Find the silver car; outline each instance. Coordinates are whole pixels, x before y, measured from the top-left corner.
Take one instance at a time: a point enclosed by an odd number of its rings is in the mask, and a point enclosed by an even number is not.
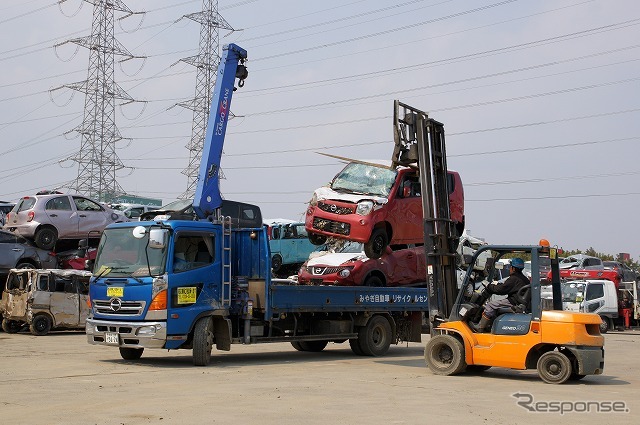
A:
[[[4,229],[15,233],[29,239],[33,239],[38,247],[45,249],[50,249],[54,248],[59,239],[75,239],[99,237],[106,226],[115,222],[130,221],[125,216],[101,205],[97,202],[82,196],[56,193],[52,194],[26,196],[19,200],[15,206],[7,216]]]

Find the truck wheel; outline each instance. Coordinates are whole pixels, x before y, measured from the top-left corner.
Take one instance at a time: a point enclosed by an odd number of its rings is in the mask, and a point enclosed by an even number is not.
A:
[[[44,227],[39,229],[38,229],[34,236],[34,241],[39,248],[47,250],[49,249],[53,249],[57,242],[58,236],[57,232],[55,228],[49,227]]]
[[[210,362],[212,346],[213,346],[213,323],[210,317],[204,317],[197,321],[194,328],[193,341],[193,364],[196,366],[207,366]]]
[[[357,339],[349,339],[349,343],[352,350],[354,354],[361,356],[365,355],[364,354],[361,349],[359,344],[359,340]]]
[[[325,244],[327,240],[326,236],[314,233],[308,233],[308,238],[310,242],[314,245],[321,245]]]
[[[568,357],[559,351],[549,351],[540,357],[537,363],[537,370],[540,377],[544,382],[552,384],[561,384],[567,381],[572,376],[572,366]]]
[[[461,341],[450,335],[436,335],[430,339],[425,348],[425,361],[431,372],[437,375],[446,375],[444,376],[454,375],[463,372],[466,368],[466,364],[464,352],[464,347]]]
[[[602,334],[604,334],[608,332],[610,328],[610,319],[607,317],[602,316],[601,318],[601,322],[599,326],[600,332]]]
[[[376,315],[370,319],[366,326],[360,328],[358,334],[359,345],[363,355],[372,356],[383,356],[388,350],[392,340],[392,334],[391,327],[388,321],[384,316]]]
[[[39,336],[43,336],[47,334],[51,330],[52,326],[52,321],[50,317],[46,315],[42,314],[33,318],[32,322],[30,325],[30,330],[33,335]]]
[[[136,348],[124,347],[120,347],[119,349],[121,357],[125,360],[138,360],[142,356],[144,349],[145,348]]]
[[[281,269],[282,265],[282,258],[281,256],[276,254],[272,258],[272,269],[274,272],[278,272]]]
[[[23,325],[21,322],[13,320],[3,319],[2,322],[2,329],[7,333],[12,334],[17,333],[22,329]]]
[[[300,344],[303,349],[303,351],[316,352],[320,352],[327,346],[328,342],[329,341],[300,341]]]
[[[305,351],[302,346],[300,341],[292,341],[291,344],[297,351]]]
[[[380,227],[374,229],[368,242],[365,243],[364,248],[365,253],[369,258],[373,259],[377,259],[381,257],[384,251],[388,244],[388,237],[386,232],[384,228]]]

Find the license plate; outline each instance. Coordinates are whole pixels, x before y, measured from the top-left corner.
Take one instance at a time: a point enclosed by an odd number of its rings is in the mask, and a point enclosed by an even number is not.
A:
[[[197,294],[197,287],[182,287],[177,289],[177,304],[181,305],[182,304],[192,304],[196,302]]]
[[[118,333],[112,332],[106,332],[105,336],[105,340],[107,344],[114,345],[119,345],[119,337]]]
[[[110,297],[123,297],[124,293],[124,287],[108,287],[107,290],[107,296]]]

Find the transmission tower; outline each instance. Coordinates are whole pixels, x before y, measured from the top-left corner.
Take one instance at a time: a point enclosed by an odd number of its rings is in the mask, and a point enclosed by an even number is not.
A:
[[[193,198],[197,181],[209,113],[212,91],[214,87],[216,71],[220,61],[219,50],[219,28],[233,31],[233,29],[218,12],[218,0],[203,0],[202,11],[182,16],[201,24],[200,33],[199,54],[180,60],[197,68],[195,98],[177,104],[193,111],[192,136],[186,147],[189,151],[189,164],[182,172],[188,179],[186,191],[180,195],[181,200]],[[223,174],[219,175],[223,178]]]
[[[125,193],[116,180],[116,172],[124,167],[116,152],[116,142],[123,139],[115,123],[115,109],[116,99],[129,103],[135,101],[114,81],[114,64],[116,54],[125,60],[135,58],[114,38],[114,12],[119,11],[127,14],[124,18],[134,14],[121,0],[83,0],[94,5],[91,35],[65,41],[90,49],[87,80],[63,86],[85,93],[84,117],[82,123],[74,129],[81,135],[80,151],[69,159],[79,163],[77,179],[69,185],[71,189],[101,201],[108,201]]]

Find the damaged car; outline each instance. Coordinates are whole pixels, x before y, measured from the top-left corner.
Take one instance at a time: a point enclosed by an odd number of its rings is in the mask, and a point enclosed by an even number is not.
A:
[[[401,246],[394,250],[390,245],[386,248],[384,254],[378,259],[370,259],[364,251],[364,244],[356,242],[346,242],[334,252],[325,252],[313,253],[310,258],[300,269],[298,273],[298,284],[305,285],[367,286],[377,287],[394,286],[421,286],[426,284],[426,259],[424,246]]]
[[[306,212],[305,225],[311,242],[317,245],[325,244],[328,237],[363,243],[366,255],[373,259],[381,258],[389,245],[423,243],[423,221],[421,191],[417,168],[401,166],[392,170],[390,161],[355,161],[347,164],[344,169],[337,174],[329,185],[315,190]],[[448,170],[448,184],[451,218],[454,223],[454,231],[459,238],[464,229],[464,194],[460,176],[457,172]]]

